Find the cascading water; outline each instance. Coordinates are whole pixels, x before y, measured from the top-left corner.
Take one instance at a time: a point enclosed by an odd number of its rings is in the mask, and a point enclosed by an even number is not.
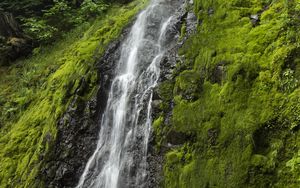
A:
[[[97,148],[88,162],[76,188],[109,188],[144,187],[147,175],[146,171],[147,163],[147,147],[152,123],[151,114],[151,109],[153,89],[156,85],[160,75],[160,69],[159,64],[167,47],[170,42],[166,38],[167,27],[170,26],[176,5],[174,0],[153,0],[150,4],[147,9],[140,13],[127,38],[122,45],[121,54],[116,70],[115,77],[112,83],[108,99],[106,108],[102,117],[101,126]]]

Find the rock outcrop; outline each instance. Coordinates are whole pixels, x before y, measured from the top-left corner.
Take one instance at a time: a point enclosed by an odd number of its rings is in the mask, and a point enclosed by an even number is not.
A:
[[[161,83],[172,81],[176,75],[172,74],[177,65],[182,61],[182,57],[177,53],[186,39],[194,33],[198,23],[198,21],[194,13],[185,9],[186,4],[183,4],[182,6],[176,14],[176,18],[174,20],[174,27],[169,28],[168,35],[166,38],[175,38],[176,39],[173,44],[173,47],[166,52],[160,63],[161,73],[159,81],[160,83],[156,89],[154,94],[153,109],[153,119],[158,118],[160,114],[163,110],[159,107],[163,100],[159,93],[159,88]],[[170,150],[174,145],[172,144],[178,144],[178,141],[182,144],[183,141],[178,140],[173,143],[164,143],[157,151],[157,138],[159,133],[153,132],[149,142],[148,169],[148,176],[147,187],[152,188],[156,188],[161,187],[161,182],[162,184],[164,178],[162,173],[163,171],[164,160],[166,152]],[[171,115],[172,113],[173,101],[168,101],[167,107],[163,113],[165,114],[165,119],[164,121],[166,125],[170,123]],[[176,132],[172,132],[167,135],[168,138],[165,140],[170,141],[179,138],[184,140],[187,135],[182,135]],[[183,37],[182,35],[182,28],[185,24],[185,29]],[[192,2],[188,2],[191,4]]]
[[[72,188],[76,186],[88,160],[95,150],[97,144],[102,112],[104,111],[112,79],[114,75],[115,66],[120,55],[120,44],[129,31],[127,26],[118,40],[111,43],[102,57],[96,62],[97,66],[99,84],[95,93],[92,98],[87,101],[83,99],[85,94],[90,92],[87,87],[88,83],[83,79],[77,90],[74,98],[67,111],[59,121],[58,124],[58,133],[55,145],[52,147],[51,152],[47,157],[45,161],[45,166],[40,170],[41,178],[45,183],[47,188]]]

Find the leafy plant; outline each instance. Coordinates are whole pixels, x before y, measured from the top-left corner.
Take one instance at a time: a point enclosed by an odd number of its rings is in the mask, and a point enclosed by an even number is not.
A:
[[[284,91],[289,93],[293,91],[298,85],[298,81],[294,76],[294,71],[290,69],[286,69],[283,73],[282,78],[280,82],[281,89]]]
[[[23,23],[24,21],[23,27],[25,32],[33,38],[37,40],[38,42],[43,43],[48,43],[52,41],[54,35],[57,30],[58,29],[54,27],[47,24],[45,20],[34,18],[29,18],[27,19],[22,19]]]
[[[108,5],[106,4],[101,1],[84,0],[82,4],[81,5],[80,14],[86,19],[88,19],[96,16],[101,14],[108,9]]]
[[[61,30],[68,30],[72,28],[75,24],[75,23],[79,23],[78,22],[75,10],[74,11],[65,0],[54,0],[54,4],[50,9],[42,11],[44,12],[43,18],[44,17],[48,24],[60,29]]]

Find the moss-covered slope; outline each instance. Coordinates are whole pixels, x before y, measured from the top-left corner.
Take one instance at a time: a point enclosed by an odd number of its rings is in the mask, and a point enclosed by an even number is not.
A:
[[[26,60],[22,60],[15,65],[9,68],[0,68],[0,158],[0,188],[16,187],[42,187],[44,184],[37,179],[38,173],[44,158],[55,141],[57,132],[56,125],[57,121],[65,111],[73,97],[73,95],[78,88],[82,79],[86,80],[89,86],[85,96],[88,99],[94,88],[97,84],[97,69],[94,67],[95,61],[103,52],[108,43],[117,38],[120,34],[122,30],[145,4],[145,1],[135,1],[128,5],[120,5],[112,6],[106,14],[97,19],[92,23],[84,25],[67,34],[64,40],[48,48],[36,50],[36,55]]]
[[[196,34],[186,42],[180,53],[185,57],[184,63],[179,63],[174,73],[176,79],[163,83],[160,87],[160,93],[164,101],[161,106],[162,112],[160,118],[155,121],[154,126],[159,144],[170,142],[173,134],[179,134],[184,140],[165,155],[164,178],[164,187],[176,188],[181,187],[197,188],[222,187],[232,188],[247,187],[284,187],[295,188],[300,186],[300,90],[299,86],[300,74],[300,0],[251,0],[247,1],[237,0],[195,0],[194,8],[199,20],[199,26]],[[167,112],[166,107],[175,102],[171,122],[165,121]]]

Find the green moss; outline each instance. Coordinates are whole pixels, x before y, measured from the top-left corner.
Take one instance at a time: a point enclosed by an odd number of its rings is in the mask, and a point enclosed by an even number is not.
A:
[[[156,119],[153,123],[153,127],[154,131],[159,131],[160,128],[163,123],[164,120],[163,117],[160,117]]]
[[[198,71],[195,71],[188,70],[181,72],[176,78],[176,82],[174,90],[175,95],[181,94],[179,95],[183,96],[188,99],[193,99],[198,97],[194,94],[197,94],[202,89],[201,86],[202,83],[200,82],[202,81],[201,76]]]
[[[190,187],[190,182],[186,180],[190,180],[190,173],[195,173],[193,168],[192,168],[194,164],[193,157],[193,153],[191,153],[190,146],[186,145],[185,144],[182,148],[175,150],[172,151],[166,154],[166,165],[164,169],[165,172],[167,172],[166,175],[165,186],[182,187]]]
[[[155,142],[157,143],[156,146],[156,150],[158,151],[161,146],[163,138],[164,132],[163,128],[164,124],[164,118],[162,116],[158,117],[153,123],[153,127],[154,133],[156,135]]]
[[[186,35],[186,31],[187,27],[186,28],[186,23],[184,22],[181,27],[181,31],[179,39],[182,40],[185,36]]]
[[[56,127],[57,120],[62,116],[74,96],[75,92],[80,86],[80,80],[85,79],[88,83],[89,88],[85,91],[83,98],[88,99],[95,90],[98,81],[95,65],[96,58],[102,55],[109,42],[116,39],[122,31],[123,27],[127,25],[141,8],[145,5],[144,1],[135,1],[130,4],[122,7],[113,5],[104,17],[96,19],[92,24],[86,24],[67,35],[66,39],[50,47],[41,48],[40,53],[29,58],[16,63],[13,67],[7,68],[1,68],[0,83],[0,112],[1,110],[0,123],[0,187],[31,187],[43,187],[43,182],[40,182],[37,178],[40,167],[43,163],[43,159],[55,142],[57,132]]]
[[[298,78],[299,38],[297,34],[300,22],[299,18],[300,12],[297,8],[298,1],[271,0],[261,1],[219,0],[215,1],[195,0],[195,10],[201,23],[198,28],[196,34],[189,39],[180,51],[185,58],[185,64],[176,70],[173,88],[167,90],[173,90],[175,105],[173,111],[172,124],[167,129],[184,133],[188,135],[193,134],[197,137],[187,141],[190,145],[184,145],[175,151],[170,151],[166,155],[164,187],[229,187],[298,187],[300,174],[298,166],[299,136],[299,92]],[[183,160],[180,153],[184,147],[192,154],[192,158],[187,162]],[[260,20],[256,23],[251,22],[250,15],[258,14]]]

